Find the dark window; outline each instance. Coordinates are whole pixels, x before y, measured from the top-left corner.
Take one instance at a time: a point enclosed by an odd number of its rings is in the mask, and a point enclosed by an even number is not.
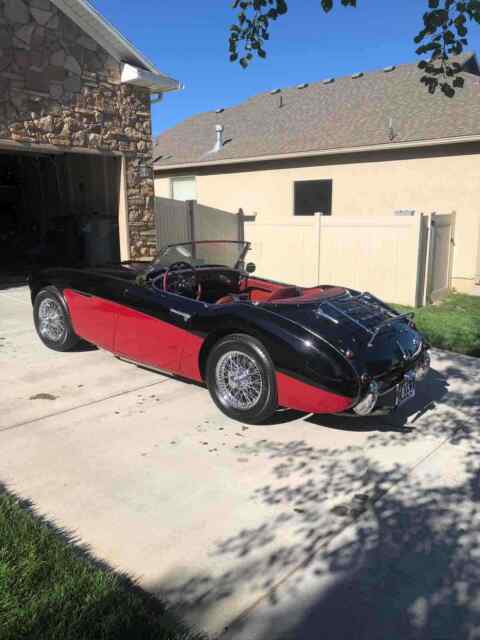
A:
[[[332,203],[332,180],[309,180],[307,181],[298,181],[294,182],[294,215],[312,215],[315,213],[320,212],[326,215],[331,215]]]

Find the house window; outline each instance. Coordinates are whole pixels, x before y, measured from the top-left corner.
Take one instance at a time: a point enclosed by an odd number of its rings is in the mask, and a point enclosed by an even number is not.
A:
[[[193,200],[197,200],[196,185],[196,177],[175,177],[171,178],[170,185],[171,198],[182,201]]]
[[[298,181],[294,182],[294,215],[312,215],[319,212],[325,215],[331,215],[332,205],[332,180],[308,180],[304,181]]]

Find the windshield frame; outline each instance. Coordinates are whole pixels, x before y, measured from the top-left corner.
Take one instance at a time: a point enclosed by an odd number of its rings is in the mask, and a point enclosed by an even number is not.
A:
[[[238,270],[240,265],[244,262],[245,257],[251,247],[251,243],[244,240],[201,240],[199,241],[188,241],[173,243],[163,246],[152,260],[152,265],[157,264],[161,265],[161,259],[169,249],[173,249],[180,246],[190,246],[193,248],[192,255],[190,259],[195,260],[195,246],[200,245],[217,244],[244,245],[242,250],[234,266],[226,265],[222,265],[215,263],[202,265],[195,268],[207,268],[210,266],[220,266],[226,268]],[[187,257],[184,262],[188,262]]]

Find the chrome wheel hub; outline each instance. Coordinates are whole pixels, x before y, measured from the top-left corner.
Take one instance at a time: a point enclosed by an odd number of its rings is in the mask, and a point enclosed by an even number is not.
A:
[[[263,382],[261,372],[254,359],[240,351],[229,351],[220,358],[216,366],[215,374],[218,390],[223,402],[233,408],[241,410],[247,410],[253,408],[259,400],[263,389]]]
[[[39,320],[39,331],[42,336],[53,342],[60,342],[64,337],[66,330],[65,322],[63,312],[59,302],[51,298],[46,298],[40,302],[38,314]]]

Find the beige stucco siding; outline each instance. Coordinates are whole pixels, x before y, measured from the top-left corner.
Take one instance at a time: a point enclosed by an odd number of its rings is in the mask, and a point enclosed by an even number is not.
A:
[[[420,212],[456,213],[455,250],[453,273],[455,287],[464,291],[469,290],[478,271],[478,250],[480,223],[480,146],[474,145],[453,148],[422,150],[419,158],[417,150],[352,157],[351,161],[337,155],[336,162],[328,159],[282,164],[243,165],[239,171],[232,168],[203,169],[196,172],[198,201],[207,205],[236,212],[240,206],[247,213],[257,212],[258,221],[265,222],[293,219],[293,184],[295,180],[333,179],[332,216],[367,216],[392,215],[397,209],[414,209]],[[166,197],[170,195],[170,177],[157,173],[156,194]],[[171,170],[170,175],[179,175],[181,172]]]

